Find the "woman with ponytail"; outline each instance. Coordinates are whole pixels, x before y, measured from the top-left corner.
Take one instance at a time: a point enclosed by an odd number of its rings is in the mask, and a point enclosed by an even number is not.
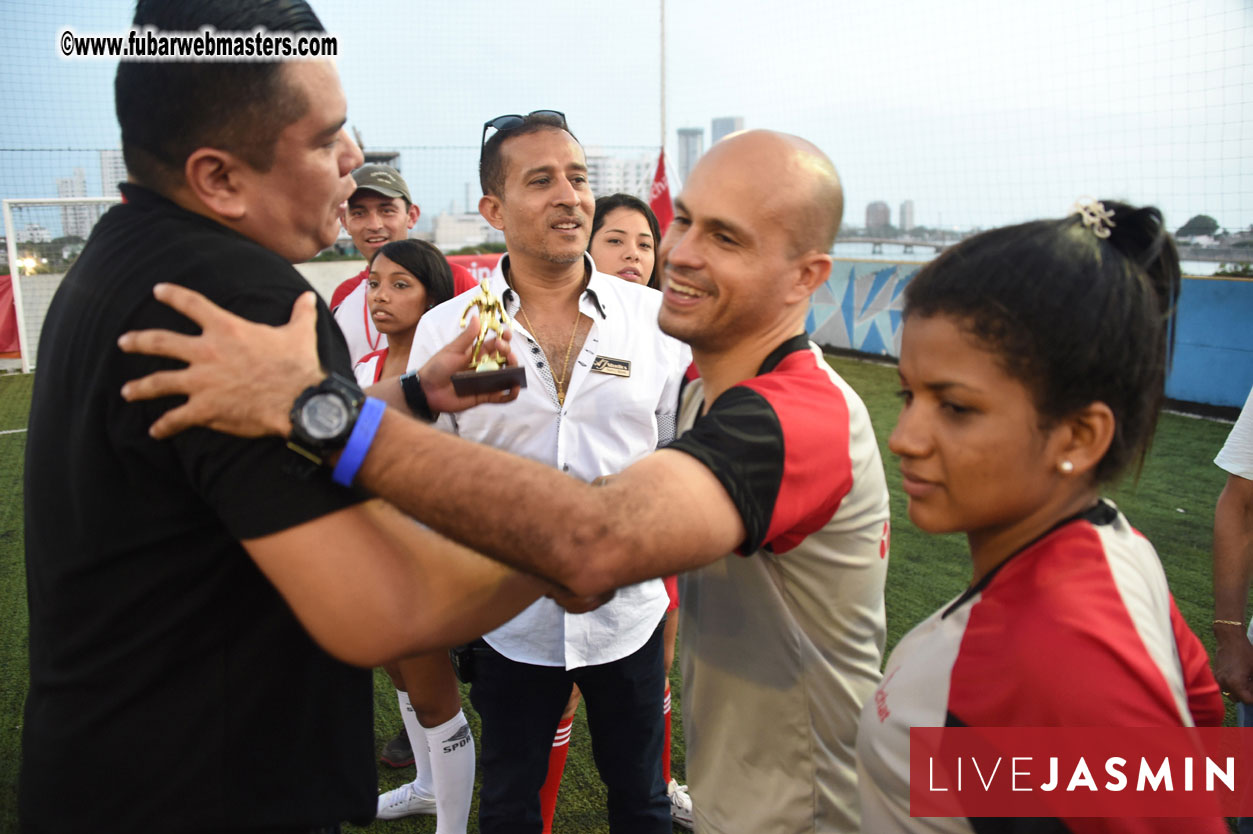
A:
[[[1173,345],[1173,320],[1181,283],[1177,253],[1157,209],[1088,201],[1062,220],[1046,220],[985,232],[947,250],[919,272],[906,291],[899,365],[902,409],[888,446],[898,456],[911,521],[926,533],[965,533],[973,566],[969,588],[902,638],[886,663],[882,685],[863,710],[857,746],[863,830],[883,834],[908,831],[1226,831],[1222,820],[1075,818],[1032,821],[910,817],[910,727],[1169,727],[1222,724],[1223,706],[1203,648],[1175,609],[1155,549],[1100,492],[1129,467],[1140,467],[1154,431]]]

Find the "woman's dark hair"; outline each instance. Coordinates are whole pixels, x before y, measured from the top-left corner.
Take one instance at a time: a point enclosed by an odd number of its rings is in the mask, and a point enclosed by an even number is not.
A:
[[[374,260],[381,255],[389,259],[410,273],[422,284],[426,291],[428,308],[436,306],[452,298],[454,294],[454,285],[450,266],[440,250],[427,241],[416,239],[405,239],[388,243],[376,251],[370,262],[372,268]]]
[[[589,245],[603,225],[608,214],[619,208],[625,208],[640,212],[645,218],[654,237],[654,254],[662,241],[658,220],[648,204],[633,195],[621,192],[596,199],[594,217],[589,238]],[[655,254],[652,271],[646,286],[659,290],[660,259]]]
[[[1088,225],[1079,213],[1060,220],[1042,220],[985,232],[950,248],[921,270],[907,288],[903,317],[945,315],[960,320],[967,331],[998,356],[1008,372],[1030,390],[1046,426],[1097,400],[1109,406],[1116,419],[1114,438],[1095,471],[1097,483],[1113,480],[1133,460],[1142,467],[1164,397],[1165,379],[1174,348],[1174,319],[1181,283],[1177,250],[1157,209],[1104,201],[1111,223]],[[1109,227],[1109,237],[1099,238],[1094,230]]]

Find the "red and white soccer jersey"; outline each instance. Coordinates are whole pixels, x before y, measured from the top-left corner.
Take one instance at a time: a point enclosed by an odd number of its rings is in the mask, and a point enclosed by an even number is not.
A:
[[[885,630],[883,590],[887,566],[888,496],[881,460],[867,410],[855,392],[828,366],[820,350],[802,335],[785,342],[767,358],[757,375],[723,392],[702,416],[703,383],[697,379],[685,389],[679,422],[680,436],[670,447],[695,456],[718,478],[739,510],[748,536],[738,552],[680,577],[684,727],[689,777],[697,832],[858,832],[854,750],[858,714],[879,681]]]
[[[901,640],[889,658],[881,685],[862,711],[857,747],[864,831],[886,834],[897,832],[1117,832],[1225,832],[1222,820],[1078,818],[1029,822],[1036,827],[1016,828],[1014,820],[909,817],[909,727],[984,726],[1132,727],[1221,725],[1225,711],[1203,647],[1176,610],[1156,551],[1109,502],[1104,502],[1062,524],[1010,558],[947,606],[920,623]]]
[[[365,355],[353,367],[354,376],[358,385],[364,388],[370,387],[379,381],[381,374],[389,349],[385,347]]]

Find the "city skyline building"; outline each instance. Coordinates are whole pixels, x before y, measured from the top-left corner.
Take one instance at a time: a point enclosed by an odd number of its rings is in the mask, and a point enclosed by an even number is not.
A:
[[[62,236],[74,236],[86,239],[99,214],[97,209],[86,205],[71,205],[61,207]],[[76,167],[70,177],[64,177],[56,179],[56,189],[58,198],[79,198],[87,196],[84,169]]]
[[[903,232],[907,232],[915,227],[915,208],[913,199],[908,199],[903,201],[900,207],[898,228]]]
[[[387,165],[395,169],[396,171],[401,172],[401,153],[398,151],[390,150],[368,151],[363,149],[364,164],[382,164]]]
[[[875,201],[867,204],[865,216],[865,228],[868,233],[885,230],[890,224],[890,209],[886,202],[880,201]]]
[[[433,219],[431,241],[436,247],[445,252],[470,246],[477,246],[486,243],[504,243],[503,232],[494,228],[478,212],[466,213],[442,212]]]
[[[686,182],[691,170],[704,152],[704,129],[700,127],[688,127],[677,129],[679,147],[678,162],[679,174],[682,181]]]
[[[627,158],[610,155],[596,147],[589,147],[586,154],[588,169],[588,182],[593,194],[598,197],[619,193],[627,193],[647,201],[657,163],[656,155],[648,154]]]
[[[711,132],[710,145],[716,144],[721,139],[730,134],[744,129],[744,118],[741,116],[729,116],[714,118],[711,123]]]
[[[35,223],[31,223],[26,225],[15,233],[15,238],[18,243],[47,243],[51,242],[52,238],[51,232],[41,224]]]
[[[117,149],[99,151],[101,175],[101,196],[120,196],[118,184],[127,180],[128,176],[122,151]]]

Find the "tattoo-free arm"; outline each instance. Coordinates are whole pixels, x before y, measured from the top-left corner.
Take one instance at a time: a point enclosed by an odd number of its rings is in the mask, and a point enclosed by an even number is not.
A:
[[[278,589],[311,636],[331,654],[348,663],[368,667],[409,655],[466,642],[502,624],[550,589],[549,584],[507,568],[421,527],[380,500],[352,506],[274,534],[242,542],[252,559]]]
[[[1213,568],[1215,618],[1244,623],[1253,566],[1253,481],[1231,474],[1219,498],[1215,510]],[[1253,703],[1253,646],[1247,638],[1245,628],[1215,622],[1214,629],[1217,645],[1214,668],[1220,687],[1242,702]]]
[[[737,508],[717,478],[699,461],[680,451],[664,450],[651,454],[601,486],[589,485],[535,462],[443,434],[390,411],[384,417],[356,481],[446,535],[492,557],[559,583],[577,594],[592,595],[636,581],[692,569],[728,554],[744,540],[745,530]]]

